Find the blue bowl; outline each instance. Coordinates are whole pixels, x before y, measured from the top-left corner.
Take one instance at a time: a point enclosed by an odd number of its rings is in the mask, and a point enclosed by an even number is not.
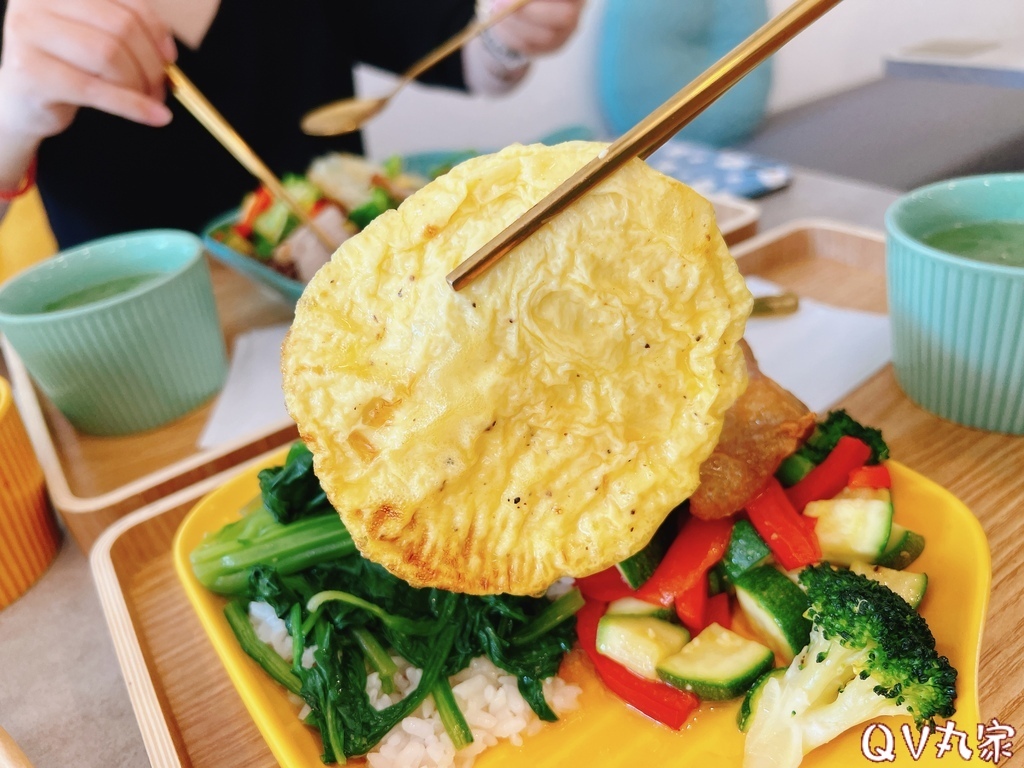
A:
[[[256,282],[277,292],[294,305],[303,292],[305,284],[295,279],[289,278],[255,258],[235,250],[213,237],[213,232],[221,227],[235,223],[238,219],[239,211],[235,210],[220,216],[209,223],[203,230],[201,234],[204,245],[212,256],[225,265],[245,275]]]

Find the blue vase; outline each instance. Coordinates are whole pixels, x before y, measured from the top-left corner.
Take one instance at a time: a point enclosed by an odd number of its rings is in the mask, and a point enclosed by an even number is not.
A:
[[[766,0],[606,0],[599,38],[598,61],[598,97],[609,129],[615,136],[623,133],[737,45],[768,19]],[[764,118],[771,79],[771,63],[767,62],[749,74],[679,134],[680,138],[720,147],[735,144],[750,137]]]

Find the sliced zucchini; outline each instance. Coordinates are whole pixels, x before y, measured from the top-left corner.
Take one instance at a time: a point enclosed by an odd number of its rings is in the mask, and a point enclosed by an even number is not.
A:
[[[770,670],[761,676],[746,693],[737,714],[737,725],[742,732],[746,732],[749,726],[750,717],[757,708],[764,685],[771,678],[781,678],[786,672],[786,667],[779,667]]]
[[[273,246],[277,245],[283,238],[290,213],[286,205],[279,201],[274,201],[271,206],[261,213],[253,222],[253,231]]]
[[[727,700],[741,695],[766,671],[774,665],[774,655],[769,648],[713,623],[703,630],[678,652],[666,658],[657,665],[657,674],[661,679],[678,688],[695,693],[700,698],[706,700]]]
[[[817,519],[815,529],[822,551],[822,559],[838,565],[849,565],[855,561],[874,562],[884,551],[890,536],[893,513],[890,492],[886,489],[846,489],[833,499],[811,502],[805,507],[804,514]]]
[[[596,638],[598,652],[625,666],[639,676],[653,680],[657,679],[656,667],[661,660],[676,653],[690,641],[690,634],[684,627],[651,617],[606,614],[599,620]]]
[[[787,663],[808,644],[812,624],[804,615],[809,606],[809,601],[803,590],[788,575],[768,565],[759,567],[742,576],[735,585],[737,600],[752,628],[765,643]]]
[[[674,617],[674,612],[669,608],[632,597],[625,597],[609,603],[605,615],[645,616],[668,621]]]
[[[320,189],[305,177],[297,175],[286,175],[282,180],[283,186],[292,199],[300,205],[303,209],[308,211],[323,195]]]
[[[850,570],[879,582],[906,600],[912,607],[917,608],[922,600],[927,588],[928,578],[926,574],[896,570],[877,565],[860,562],[855,562],[850,566]]]
[[[893,522],[889,539],[883,552],[874,562],[879,565],[898,570],[904,569],[916,560],[923,553],[925,546],[925,540],[923,536]]]
[[[723,592],[730,592],[730,584],[720,561],[708,571],[708,595],[713,596]]]
[[[771,556],[771,551],[749,520],[741,519],[734,524],[728,545],[721,563],[722,568],[729,579],[734,581],[753,568],[766,562]]]
[[[673,527],[674,523],[665,522],[658,530],[645,547],[616,566],[626,583],[634,590],[639,588],[651,577],[663,558],[674,537]]]

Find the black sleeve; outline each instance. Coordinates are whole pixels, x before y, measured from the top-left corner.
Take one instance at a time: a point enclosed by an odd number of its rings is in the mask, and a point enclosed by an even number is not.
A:
[[[403,72],[414,62],[468,25],[474,14],[474,0],[357,0],[346,5],[345,17],[338,22],[349,27],[348,36],[353,44],[352,59],[398,73]],[[437,64],[420,78],[423,82],[460,88],[466,87],[463,75],[461,52],[456,52]]]

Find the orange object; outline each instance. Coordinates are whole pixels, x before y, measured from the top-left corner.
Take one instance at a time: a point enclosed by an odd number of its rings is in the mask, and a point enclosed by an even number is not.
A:
[[[59,548],[60,534],[47,497],[43,474],[14,403],[8,383],[0,378],[0,609],[10,605],[36,582],[53,560]]]

